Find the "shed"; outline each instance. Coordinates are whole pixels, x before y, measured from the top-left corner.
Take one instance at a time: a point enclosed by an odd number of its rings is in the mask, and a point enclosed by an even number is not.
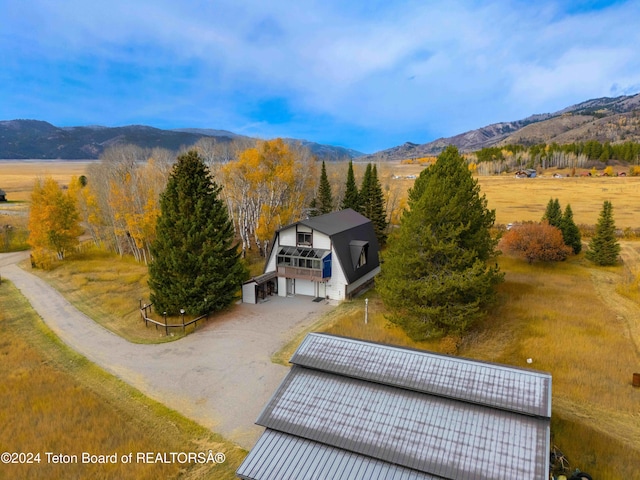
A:
[[[256,304],[260,300],[264,300],[269,296],[277,293],[277,283],[276,272],[269,272],[256,277],[253,277],[249,280],[243,283],[242,288],[242,299],[243,303],[251,303]]]
[[[6,192],[4,190],[0,189],[0,202],[5,202],[7,201],[6,196]]]
[[[551,376],[547,373],[323,334],[313,333],[307,336],[290,360],[294,365],[260,415],[256,423],[265,427],[265,431],[236,473],[243,480],[279,480],[305,478],[359,479],[440,479],[461,480],[507,478],[547,479],[549,464],[551,397]]]

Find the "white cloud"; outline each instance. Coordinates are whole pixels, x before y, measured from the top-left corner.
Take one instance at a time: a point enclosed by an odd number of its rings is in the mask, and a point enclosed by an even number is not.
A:
[[[154,0],[68,1],[56,2],[7,0],[7,21],[2,27],[0,53],[7,56],[11,65],[29,61],[28,69],[35,72],[37,62],[57,62],[85,72],[82,80],[122,93],[122,97],[102,100],[111,103],[104,111],[114,115],[134,104],[139,111],[178,116],[186,127],[190,108],[200,116],[193,119],[219,128],[258,128],[269,123],[269,118],[253,118],[254,107],[271,98],[285,98],[296,122],[321,118],[325,122],[371,132],[420,135],[406,140],[427,141],[430,135],[451,135],[489,123],[552,110],[613,91],[631,93],[640,83],[640,61],[636,47],[640,44],[640,4],[628,2],[594,12],[568,13],[561,2],[465,1],[402,2],[258,1],[183,1]],[[147,86],[149,102],[167,102],[163,106],[144,105],[138,92],[135,98],[125,98],[128,90]],[[278,126],[283,129],[312,131],[318,127]],[[98,87],[94,105],[100,104]]]

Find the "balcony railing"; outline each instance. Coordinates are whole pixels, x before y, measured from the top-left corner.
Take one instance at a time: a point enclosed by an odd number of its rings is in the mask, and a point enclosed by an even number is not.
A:
[[[312,269],[292,267],[281,266],[277,266],[277,275],[282,277],[306,279],[318,281],[322,281],[322,269]]]

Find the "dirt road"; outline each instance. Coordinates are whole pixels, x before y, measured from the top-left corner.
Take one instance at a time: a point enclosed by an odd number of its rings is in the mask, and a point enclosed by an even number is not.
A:
[[[26,257],[22,254],[0,254],[0,275],[12,281],[20,290],[51,329],[69,346],[106,370],[160,402],[248,449],[252,447],[264,428],[253,425],[261,410],[286,374],[289,368],[271,363],[270,356],[301,329],[312,324],[318,316],[333,307],[323,302],[315,303],[308,297],[279,298],[274,296],[267,302],[257,305],[242,305],[233,312],[211,321],[195,333],[175,342],[155,345],[132,344],[105,329],[77,310],[56,291],[39,278],[19,268],[15,263]]]

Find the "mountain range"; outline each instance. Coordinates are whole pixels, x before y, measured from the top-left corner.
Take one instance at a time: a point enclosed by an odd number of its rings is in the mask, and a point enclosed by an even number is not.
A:
[[[424,144],[407,143],[369,155],[351,149],[295,139],[284,139],[291,143],[301,143],[320,159],[329,161],[347,159],[392,161],[436,155],[449,145],[454,145],[464,152],[474,151],[482,148],[510,144],[530,145],[555,142],[561,144],[594,140],[613,143],[627,141],[640,142],[640,94],[612,98],[606,97],[590,100],[550,113],[532,115],[522,120],[498,123]],[[47,122],[38,120],[10,120],[0,122],[0,159],[96,159],[109,146],[119,144],[133,144],[147,148],[160,147],[175,151],[193,145],[203,137],[213,137],[219,142],[229,142],[235,139],[252,139],[245,136],[224,130],[190,128],[166,130],[140,125],[117,127],[89,126],[69,127],[57,127]]]
[[[257,140],[225,130],[188,128],[182,129],[166,130],[140,125],[117,127],[94,126],[58,127],[44,121],[36,120],[10,120],[0,122],[0,159],[97,159],[104,150],[110,146],[118,144],[133,144],[143,148],[163,148],[175,151],[191,146],[204,137],[214,137],[217,142],[230,142],[236,139]],[[320,159],[330,161],[354,158],[364,155],[355,150],[296,139],[284,139],[291,143],[299,143],[306,147]]]
[[[593,99],[568,107],[554,113],[536,114],[521,120],[493,124],[448,138],[441,138],[425,144],[418,144],[407,142],[402,145],[361,157],[357,161],[368,161],[377,160],[390,161],[424,157],[436,155],[449,145],[454,145],[464,152],[476,151],[486,147],[499,146],[510,144],[530,145],[555,142],[559,144],[563,144],[593,140],[613,143],[627,141],[640,142],[640,93],[631,96],[607,97]]]

